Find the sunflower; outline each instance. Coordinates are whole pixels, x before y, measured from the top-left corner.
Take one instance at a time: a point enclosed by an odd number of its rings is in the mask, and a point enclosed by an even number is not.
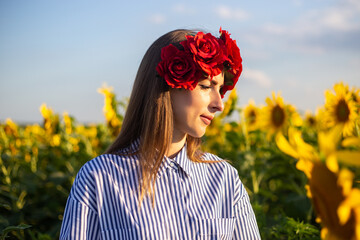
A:
[[[283,98],[278,93],[277,97],[273,91],[272,95],[272,99],[268,98],[266,98],[266,103],[267,105],[261,109],[261,115],[260,124],[262,129],[266,132],[267,132],[267,136],[268,138],[272,136],[276,133],[286,128],[288,124],[289,114],[287,110],[287,106],[284,103]]]
[[[9,118],[7,118],[6,121],[4,128],[5,132],[8,136],[13,136],[18,137],[18,126]]]
[[[111,131],[113,136],[117,136],[119,134],[122,122],[120,121],[120,117],[117,110],[117,102],[115,98],[115,94],[113,92],[113,88],[111,87],[107,87],[105,84],[103,87],[98,89],[98,92],[104,95],[105,96],[104,103],[103,112],[105,116],[107,124]]]
[[[347,85],[345,85],[341,82],[342,83],[335,84],[334,87],[335,94],[328,90],[325,93],[326,100],[325,105],[324,122],[325,120],[326,127],[330,128],[336,125],[340,125],[344,127],[342,132],[344,136],[352,136],[354,131],[355,121],[358,116],[356,109],[356,105],[353,99],[352,94],[349,90]]]
[[[255,104],[253,100],[250,100],[248,104],[244,109],[243,115],[245,120],[246,128],[247,126],[247,131],[254,131],[258,129],[259,127],[259,120],[260,110]]]
[[[314,129],[317,127],[318,121],[316,115],[315,115],[309,111],[307,111],[305,112],[304,125],[309,128]]]
[[[52,109],[48,107],[47,106],[44,102],[40,107],[39,109],[42,115],[44,120],[43,121],[44,129],[45,129],[47,134],[51,134],[50,135],[58,132],[59,130],[59,118],[58,114],[54,114]]]
[[[224,109],[218,117],[219,118],[221,119],[231,115],[234,110],[235,110],[238,97],[237,96],[236,88],[234,88],[231,92],[227,100],[224,104]]]
[[[73,131],[73,118],[69,116],[70,115],[66,112],[64,112],[63,115],[63,119],[65,126],[65,130],[67,134],[71,134]]]
[[[308,183],[308,189],[316,214],[322,225],[321,236],[324,239],[359,239],[359,237],[356,229],[359,224],[358,220],[359,218],[358,211],[356,214],[356,206],[351,205],[355,202],[349,198],[349,192],[356,191],[359,189],[348,189],[349,185],[351,186],[353,179],[349,176],[345,176],[346,179],[342,179],[344,175],[348,175],[349,171],[344,169],[338,174],[331,171],[321,162],[314,162],[311,172],[311,178]],[[345,191],[348,194],[344,194]]]
[[[324,239],[360,239],[360,190],[352,187],[354,174],[346,168],[339,170],[337,161],[352,165],[359,166],[357,162],[359,152],[355,151],[337,150],[337,146],[340,139],[342,130],[341,126],[338,125],[327,132],[319,132],[319,136],[318,140],[319,146],[318,150],[303,141],[300,131],[294,128],[289,127],[289,140],[286,139],[281,132],[278,132],[275,139],[278,147],[285,153],[298,159],[296,167],[305,173],[308,179],[307,191],[307,195],[312,201],[318,220],[322,225],[321,237]],[[344,142],[341,144],[348,146],[358,145],[360,143],[351,137],[350,141]]]
[[[49,109],[45,103],[43,103],[40,107],[39,109],[44,119],[48,119],[51,118],[52,114],[53,116],[53,111],[50,107]]]

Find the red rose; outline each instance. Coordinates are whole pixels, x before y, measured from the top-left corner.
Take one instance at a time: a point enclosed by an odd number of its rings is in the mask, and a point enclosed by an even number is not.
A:
[[[220,39],[222,39],[223,40],[226,47],[227,60],[224,62],[225,68],[228,70],[225,74],[225,81],[224,86],[222,89],[222,95],[223,93],[224,95],[227,90],[232,90],[237,82],[240,75],[242,71],[242,59],[240,55],[240,51],[236,43],[236,41],[231,39],[230,35],[227,31],[223,30],[220,28],[219,33],[220,31]]]
[[[174,45],[170,45],[163,48],[162,47],[161,56],[162,61],[157,65],[156,69],[160,76],[164,78],[168,85],[173,88],[182,88],[192,90],[196,87],[198,79],[200,78],[199,71],[197,71],[197,67],[191,56],[188,52],[182,51],[178,49]]]
[[[215,76],[221,73],[223,69],[223,63],[226,59],[225,54],[224,56],[225,46],[221,39],[220,41],[209,33],[205,34],[203,32],[199,32],[194,36],[186,36],[187,40],[180,43],[184,46],[186,51],[190,51],[192,53],[194,61],[200,66],[203,71],[211,77]]]

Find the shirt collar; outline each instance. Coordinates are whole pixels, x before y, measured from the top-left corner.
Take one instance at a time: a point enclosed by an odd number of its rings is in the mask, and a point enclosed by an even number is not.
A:
[[[163,161],[160,166],[158,172],[157,177],[160,177],[165,170],[166,172],[166,168],[172,168],[175,166],[174,165],[184,171],[189,178],[192,175],[193,167],[195,163],[188,158],[187,151],[187,145],[185,142],[185,144],[177,155],[173,158],[172,159],[165,156],[164,155]],[[127,150],[128,153],[136,152],[139,148],[140,144],[140,140],[138,137],[136,140],[132,142]]]
[[[170,168],[174,165],[184,171],[189,178],[192,174],[193,166],[195,163],[190,160],[187,155],[187,145],[185,144],[183,148],[180,151],[175,157],[171,159],[165,156],[164,157],[163,161],[159,169],[158,176],[159,178],[162,174],[166,169],[166,168]]]

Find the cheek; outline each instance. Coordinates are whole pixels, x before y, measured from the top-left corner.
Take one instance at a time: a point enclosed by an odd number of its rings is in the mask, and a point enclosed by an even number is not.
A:
[[[190,105],[191,107],[193,100],[191,94],[192,93],[188,90],[173,90],[175,91],[171,94],[171,98],[173,110],[175,112],[185,111],[185,109],[189,108]]]
[[[177,123],[178,125],[178,123],[183,121],[184,118],[185,120],[184,112],[185,114],[185,109],[180,107],[175,107],[173,110],[174,119],[175,123]]]
[[[171,96],[174,115],[175,121],[180,121],[189,120],[202,113],[206,110],[207,106],[207,102],[208,102],[210,98],[209,93],[195,89],[191,91],[179,91],[173,92],[172,96]]]
[[[172,106],[173,108],[174,120],[178,122],[181,121],[186,118],[185,116],[188,110],[190,104],[189,99],[185,91],[181,91],[175,90],[177,92],[173,92],[171,96]]]
[[[192,107],[193,109],[198,111],[202,111],[207,108],[208,104],[209,100],[210,102],[210,97],[209,93],[204,91],[204,92],[193,93],[195,94],[192,97]]]

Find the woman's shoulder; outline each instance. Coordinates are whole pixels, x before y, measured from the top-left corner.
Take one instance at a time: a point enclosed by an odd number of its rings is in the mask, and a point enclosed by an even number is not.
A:
[[[203,152],[202,156],[200,157],[204,160],[212,161],[214,160],[218,161],[217,160],[223,161],[224,159],[212,153],[207,152]]]
[[[132,169],[137,167],[138,163],[138,159],[137,155],[133,155],[113,154],[102,154],[85,163],[81,168],[79,172],[79,174],[84,173],[91,173],[89,174],[98,173],[102,173],[111,172],[115,169],[116,170],[125,169]]]

